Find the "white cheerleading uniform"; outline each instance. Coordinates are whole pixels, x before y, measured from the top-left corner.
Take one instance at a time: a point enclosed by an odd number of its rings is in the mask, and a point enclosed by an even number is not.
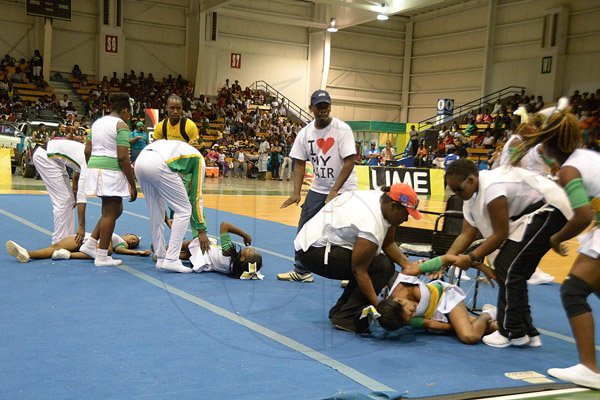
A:
[[[55,243],[68,236],[74,234],[74,216],[75,198],[71,189],[68,175],[65,167],[48,158],[46,150],[39,146],[34,151],[32,161],[37,171],[45,185],[52,204],[54,223],[54,230],[52,236],[52,243]]]
[[[92,125],[91,132],[91,143],[92,147],[86,179],[86,193],[88,196],[109,197],[121,197],[126,198],[130,196],[128,181],[118,165],[117,152],[117,141],[118,139],[117,124],[123,121],[119,118],[108,115],[99,119]],[[129,146],[129,130],[127,136],[127,146]]]
[[[145,197],[149,210],[154,251],[159,259],[178,260],[184,237],[191,219],[192,226],[195,230],[206,229],[203,209],[202,190],[202,183],[205,172],[205,164],[204,159],[198,150],[184,142],[175,140],[158,140],[145,147],[138,157],[135,164],[135,172]],[[165,202],[174,213],[173,221],[168,248],[166,248],[164,230]],[[191,176],[189,183],[189,194],[180,175]]]
[[[548,206],[552,206],[557,209],[568,219],[573,215],[566,193],[556,183],[534,172],[517,167],[504,166],[488,171],[479,171],[479,187],[477,192],[468,200],[463,203],[463,213],[466,220],[471,226],[478,228],[485,239],[493,234],[493,228],[487,207],[489,203],[498,197],[503,196],[507,197],[509,217],[518,216],[529,206],[539,201],[544,201],[546,206],[538,209],[534,213],[546,211]],[[527,227],[531,220],[531,214],[527,214],[509,222],[509,239],[520,243]],[[501,192],[507,190],[508,193]]]
[[[111,243],[110,245],[113,251],[118,247],[123,247],[128,248],[128,244],[127,243],[122,237],[115,233],[113,233],[111,237]],[[87,240],[91,237],[91,233],[89,232],[85,232],[84,239],[83,237],[82,245],[87,242]]]
[[[419,286],[421,297],[415,313],[415,317],[425,317],[434,320],[447,323],[449,322],[447,315],[461,302],[467,297],[465,293],[460,287],[438,280],[430,281],[428,285],[436,284],[441,286],[443,292],[439,299],[437,304],[429,304],[432,300],[428,286],[425,282],[421,281],[418,277],[406,275],[399,273],[390,291],[391,294],[399,283],[406,283]],[[430,306],[433,312],[432,316],[426,315],[427,311]]]
[[[580,149],[576,149],[562,166],[570,166],[578,170],[582,178],[584,186],[590,200],[591,205],[596,215],[596,225],[589,231],[579,236],[580,247],[578,248],[578,252],[596,259],[600,256],[600,180],[597,175],[600,170],[600,154],[592,150]]]
[[[78,204],[82,203],[86,203],[85,185],[87,172],[87,164],[85,158],[85,144],[72,140],[60,139],[62,140],[52,140],[47,143],[47,157],[62,166],[71,168],[75,172],[79,173],[78,190],[76,196],[76,201]]]
[[[202,253],[199,248],[199,243],[197,239],[194,239],[189,246],[189,250],[192,255],[191,260],[193,267],[193,271],[198,273],[205,272],[217,272],[225,274],[229,274],[230,272],[231,256],[227,256],[223,255],[223,251],[220,245],[218,245],[214,239],[210,238],[211,245],[209,249],[206,253]]]

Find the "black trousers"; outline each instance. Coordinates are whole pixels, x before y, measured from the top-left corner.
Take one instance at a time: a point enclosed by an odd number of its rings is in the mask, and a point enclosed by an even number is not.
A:
[[[298,233],[302,228],[302,227],[324,207],[327,194],[322,194],[309,190],[302,205],[302,208],[298,224],[297,231]],[[297,251],[295,255],[294,271],[300,274],[305,274],[311,272],[306,268],[302,264]]]
[[[352,250],[336,246],[331,246],[327,265],[324,265],[325,247],[311,247],[305,252],[298,252],[302,264],[312,272],[329,279],[344,280],[349,280],[349,283],[335,305],[329,310],[329,318],[334,325],[354,332],[361,333],[368,331],[368,323],[367,319],[359,320],[362,309],[370,304],[366,297],[359,288],[351,268],[351,262]],[[383,254],[379,254],[373,260],[368,268],[368,273],[372,281],[375,292],[379,293],[394,273],[394,264],[390,258]]]
[[[527,227],[523,240],[519,242],[508,240],[503,244],[494,263],[499,288],[497,303],[497,317],[500,333],[504,336],[511,338],[518,338],[525,335],[536,336],[540,334],[533,324],[528,298],[527,282],[537,267],[541,259],[551,248],[549,240],[552,235],[560,230],[567,221],[560,211],[554,209],[534,215],[532,221]]]

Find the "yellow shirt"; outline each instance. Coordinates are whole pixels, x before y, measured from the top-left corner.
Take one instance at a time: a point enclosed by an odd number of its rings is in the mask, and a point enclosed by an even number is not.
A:
[[[185,141],[180,132],[180,127],[181,119],[176,125],[172,125],[167,117],[165,119],[159,122],[155,127],[153,135],[154,140],[165,139],[170,140],[174,140]],[[191,119],[187,118],[186,121],[185,131],[189,138],[189,142],[196,142],[199,136],[199,132],[197,126]],[[166,138],[163,135],[163,124],[167,123]]]

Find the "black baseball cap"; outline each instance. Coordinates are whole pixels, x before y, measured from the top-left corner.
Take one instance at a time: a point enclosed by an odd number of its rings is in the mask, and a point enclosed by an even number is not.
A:
[[[331,98],[328,92],[324,90],[316,90],[311,96],[311,103],[310,101],[311,106],[318,105],[316,104],[322,103],[331,104]]]

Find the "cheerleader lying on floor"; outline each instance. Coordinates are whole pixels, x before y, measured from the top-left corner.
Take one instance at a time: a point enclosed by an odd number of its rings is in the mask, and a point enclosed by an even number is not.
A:
[[[478,317],[471,317],[464,302],[466,295],[460,287],[438,280],[427,283],[421,281],[418,277],[405,275],[397,272],[392,279],[388,297],[377,305],[377,311],[380,315],[377,320],[382,327],[388,330],[395,330],[406,325],[410,325],[440,332],[455,332],[461,342],[467,344],[478,343],[484,335],[497,331],[496,316],[495,306],[487,304],[483,306],[483,312]],[[420,265],[420,269],[425,273],[439,271],[443,265],[448,265],[456,262],[457,256],[445,255],[430,260]],[[493,278],[493,272],[483,264],[478,267],[489,278]]]

